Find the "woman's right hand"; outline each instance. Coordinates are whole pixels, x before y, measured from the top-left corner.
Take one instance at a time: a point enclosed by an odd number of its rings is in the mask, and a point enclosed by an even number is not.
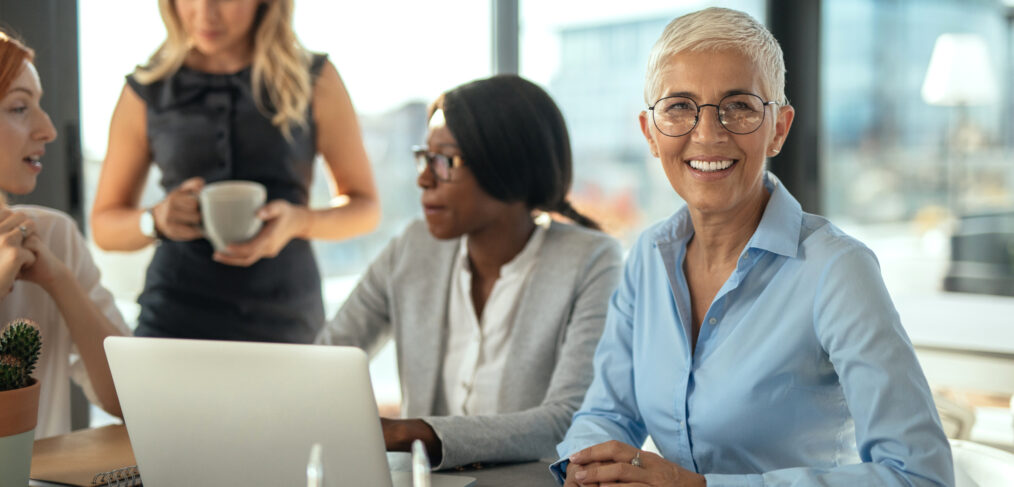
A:
[[[154,206],[152,211],[158,233],[165,238],[176,241],[186,241],[195,240],[203,237],[198,196],[206,183],[199,176],[187,180],[170,192],[164,200]]]
[[[579,484],[575,478],[576,472],[596,468],[614,462],[595,462],[588,464],[580,465],[582,464],[576,464],[572,462],[568,462],[565,480],[564,487],[596,487],[600,484],[595,483],[591,484]]]
[[[565,486],[586,487],[603,485],[634,485],[648,487],[706,487],[706,480],[704,476],[688,470],[673,462],[669,461],[657,454],[643,451],[628,444],[615,440],[611,440],[584,449],[570,456]]]

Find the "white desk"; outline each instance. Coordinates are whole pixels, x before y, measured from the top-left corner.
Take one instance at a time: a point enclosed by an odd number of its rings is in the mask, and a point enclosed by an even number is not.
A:
[[[935,385],[1003,394],[1014,394],[1014,298],[958,293],[939,292],[925,295],[896,296],[894,300],[904,326],[911,339],[928,380]]]

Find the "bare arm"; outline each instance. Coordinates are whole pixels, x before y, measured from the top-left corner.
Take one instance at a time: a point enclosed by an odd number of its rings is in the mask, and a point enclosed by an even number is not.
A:
[[[146,129],[146,105],[130,87],[125,85],[122,91],[111,120],[107,153],[102,169],[90,219],[93,238],[98,246],[107,250],[136,250],[152,244],[153,240],[140,232],[139,220],[144,210],[137,207],[150,168],[149,151]]]
[[[51,252],[38,236],[31,236],[25,242],[25,247],[36,256],[34,264],[23,270],[21,278],[38,284],[51,296],[63,316],[75,345],[83,361],[93,389],[102,408],[111,414],[122,418],[122,414],[103,347],[103,340],[108,336],[123,335],[96,306],[71,270]]]
[[[329,184],[334,195],[347,197],[347,203],[313,211],[301,236],[305,238],[322,239],[342,239],[365,233],[375,228],[379,221],[380,214],[378,197],[357,118],[347,91],[335,67],[328,61],[316,81],[314,91],[313,110],[317,127],[317,148],[324,157],[328,171]]]

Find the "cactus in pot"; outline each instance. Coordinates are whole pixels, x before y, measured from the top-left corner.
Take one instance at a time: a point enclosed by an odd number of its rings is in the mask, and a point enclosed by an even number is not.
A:
[[[0,486],[28,485],[34,432],[37,423],[40,388],[39,382],[31,377],[41,350],[41,340],[39,330],[31,320],[17,319],[6,325],[0,333]]]
[[[41,338],[38,328],[32,321],[25,319],[18,319],[8,324],[0,334],[0,391],[16,389],[27,386],[32,372],[33,372],[41,350]]]

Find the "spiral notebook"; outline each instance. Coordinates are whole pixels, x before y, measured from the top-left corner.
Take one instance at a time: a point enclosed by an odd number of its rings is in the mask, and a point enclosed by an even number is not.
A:
[[[34,481],[42,481],[51,484],[75,486],[142,486],[127,431],[123,425],[111,425],[103,427],[76,431],[69,434],[41,439],[34,442],[30,478]]]

